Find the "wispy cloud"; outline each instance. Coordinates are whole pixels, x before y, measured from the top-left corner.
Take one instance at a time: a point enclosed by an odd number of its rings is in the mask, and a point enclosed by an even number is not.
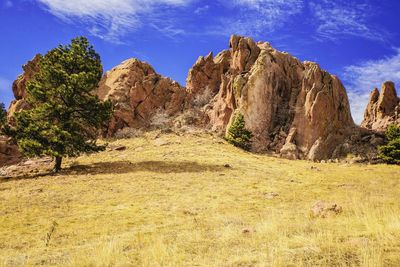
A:
[[[152,13],[154,9],[165,9],[171,7],[181,7],[189,4],[192,0],[93,0],[89,1],[75,0],[36,0],[52,14],[61,19],[68,22],[74,22],[78,19],[80,23],[84,23],[91,34],[106,40],[117,43],[121,42],[121,37],[128,32],[136,29],[142,26],[141,16]]]
[[[336,1],[326,0],[319,0],[317,1],[310,2],[310,10],[318,26],[316,30],[318,40],[319,39],[326,39],[335,40],[346,37],[353,36],[374,40],[385,41],[386,37],[382,30],[379,31],[368,23],[370,17],[374,12],[374,8],[365,2],[362,3],[353,1],[335,0]]]
[[[195,9],[194,13],[198,15],[201,15],[207,12],[208,10],[209,12],[210,7],[209,5],[205,5],[200,7],[199,7]]]
[[[368,102],[370,92],[373,88],[380,87],[382,83],[389,80],[395,82],[398,88],[400,85],[400,48],[398,48],[393,56],[378,60],[374,60],[363,62],[361,64],[349,66],[345,68],[345,73],[344,78],[349,94],[350,101],[351,103],[353,116],[356,122],[360,123],[363,117],[364,111]]]
[[[263,33],[271,33],[280,28],[291,19],[291,16],[301,13],[304,4],[302,0],[236,0],[232,1],[222,1],[229,9],[237,11],[235,12],[229,12],[230,16],[220,18],[220,25],[207,32],[215,34],[228,36],[232,34],[237,34],[253,36],[257,36]]]
[[[376,11],[366,2],[371,0],[348,1],[344,0],[218,0],[211,1],[189,0],[52,0],[30,0],[39,3],[41,7],[60,19],[69,23],[77,23],[84,26],[90,34],[115,43],[123,43],[128,33],[147,27],[157,30],[161,34],[170,38],[190,34],[203,34],[226,36],[233,34],[238,34],[256,37],[290,27],[298,22],[305,26],[310,33],[310,40],[316,38],[320,40],[336,40],[347,37],[356,37],[382,41],[386,39],[384,31],[375,29],[369,22],[370,16]],[[210,16],[205,21],[205,14]],[[308,14],[306,18],[300,15]]]

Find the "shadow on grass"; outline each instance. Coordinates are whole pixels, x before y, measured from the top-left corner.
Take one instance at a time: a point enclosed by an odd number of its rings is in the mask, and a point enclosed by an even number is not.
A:
[[[145,171],[157,173],[199,173],[208,171],[213,172],[219,172],[226,169],[225,165],[202,164],[195,162],[184,161],[180,162],[164,161],[146,161],[135,163],[127,161],[117,161],[115,162],[102,162],[85,165],[75,165],[62,170],[56,174],[48,171],[34,174],[29,174],[16,176],[0,177],[0,183],[9,181],[25,179],[35,179],[46,176],[54,176],[54,178],[72,175],[85,175],[108,174],[118,174],[131,173]]]
[[[106,162],[96,163],[88,165],[81,165],[73,166],[69,169],[65,169],[62,173],[63,175],[76,174],[118,174],[138,172],[145,171],[157,173],[197,173],[209,171],[213,172],[217,172],[226,169],[223,165],[204,164],[200,164],[196,162],[191,162],[185,161],[181,162],[163,161],[146,161],[135,163],[127,161],[119,161],[117,162]]]

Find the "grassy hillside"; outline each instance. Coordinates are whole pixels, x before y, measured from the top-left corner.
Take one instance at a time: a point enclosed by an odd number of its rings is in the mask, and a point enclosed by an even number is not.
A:
[[[187,136],[163,135],[158,138],[154,132],[139,138],[112,142],[112,146],[123,145],[128,148],[123,151],[110,151],[66,161],[70,168],[55,176],[46,176],[27,179],[0,179],[0,266],[60,265],[65,266],[317,266],[400,266],[400,167],[380,165],[319,164],[305,161],[291,161],[243,152],[210,135]],[[310,208],[319,200],[337,203],[344,211],[323,218],[310,216]]]

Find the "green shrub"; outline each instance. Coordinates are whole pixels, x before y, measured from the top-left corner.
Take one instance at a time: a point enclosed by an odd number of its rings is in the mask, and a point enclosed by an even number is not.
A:
[[[384,146],[379,147],[380,157],[382,159],[387,163],[390,164],[400,164],[400,127],[399,127],[395,125],[390,125],[392,126],[389,126],[386,132],[386,136],[388,140],[388,144]]]
[[[386,136],[389,141],[391,141],[400,138],[400,127],[394,124],[389,126],[386,132]]]
[[[5,109],[5,107],[3,103],[0,103],[0,130],[6,122],[6,119],[7,113]]]
[[[0,103],[0,135],[4,135],[9,136],[10,134],[10,127],[7,120],[7,112],[3,103]]]
[[[229,128],[227,133],[225,137],[225,140],[237,147],[241,148],[245,150],[250,150],[251,148],[251,139],[253,135],[250,131],[246,129],[245,124],[244,117],[243,115],[239,113],[234,118],[233,122]]]

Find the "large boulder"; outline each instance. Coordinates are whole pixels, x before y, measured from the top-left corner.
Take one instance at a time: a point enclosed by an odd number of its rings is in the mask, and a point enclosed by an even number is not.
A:
[[[247,128],[253,132],[253,151],[273,151],[287,155],[291,158],[304,158],[315,160],[330,158],[337,146],[341,144],[356,127],[351,116],[348,98],[344,87],[338,78],[321,69],[318,64],[311,62],[302,62],[287,53],[277,51],[269,43],[263,42],[255,43],[252,39],[233,35],[230,40],[230,49],[218,54],[215,58],[211,58],[211,54],[198,60],[189,72],[187,87],[192,94],[201,94],[207,87],[216,92],[214,98],[206,108],[210,126],[216,131],[225,132],[235,114],[239,112],[243,114],[245,119]]]
[[[365,112],[364,119],[361,126],[375,131],[384,132],[390,124],[395,124],[400,125],[400,99],[397,95],[394,83],[387,80],[382,86],[381,93],[376,87],[371,93],[369,102]]]
[[[23,67],[23,73],[17,77],[12,86],[12,88],[15,99],[12,101],[8,110],[8,119],[11,120],[15,112],[21,111],[21,110],[29,108],[29,106],[25,99],[26,95],[26,86],[28,81],[30,81],[39,70],[39,62],[42,57],[39,53],[34,58],[26,63]]]
[[[130,59],[123,62],[105,74],[94,93],[98,95],[101,100],[111,100],[115,108],[113,117],[108,127],[106,134],[108,136],[112,136],[119,130],[126,127],[136,128],[148,126],[151,119],[157,112],[164,112],[171,116],[183,110],[187,93],[178,83],[156,73],[154,69],[148,64],[135,59]]]
[[[23,158],[23,157],[19,151],[18,152],[18,147],[14,144],[7,137],[1,136],[0,137],[0,167],[13,164],[20,162]]]

